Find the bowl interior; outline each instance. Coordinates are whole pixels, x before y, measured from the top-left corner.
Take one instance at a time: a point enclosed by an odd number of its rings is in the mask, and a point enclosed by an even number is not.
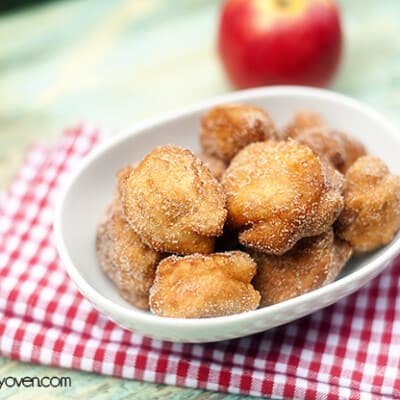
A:
[[[156,147],[165,144],[175,144],[195,151],[199,151],[198,136],[200,116],[211,106],[224,102],[244,102],[260,106],[268,111],[279,126],[283,126],[296,111],[308,109],[318,112],[325,117],[330,126],[349,133],[363,142],[371,154],[381,157],[394,173],[400,173],[399,141],[390,125],[386,125],[382,119],[357,103],[344,97],[318,90],[295,88],[269,89],[235,93],[207,103],[165,120],[161,120],[138,130],[134,130],[115,139],[111,139],[109,146],[104,146],[87,160],[75,177],[65,193],[61,207],[59,225],[62,239],[72,263],[86,282],[99,293],[113,302],[130,310],[135,309],[119,296],[114,286],[101,271],[96,258],[95,249],[95,234],[97,225],[107,204],[110,200],[115,188],[115,175],[117,170],[125,165],[142,159],[144,155]],[[361,268],[370,261],[381,255],[385,248],[360,258],[353,258],[340,275],[339,279]],[[145,313],[137,309],[136,312]]]

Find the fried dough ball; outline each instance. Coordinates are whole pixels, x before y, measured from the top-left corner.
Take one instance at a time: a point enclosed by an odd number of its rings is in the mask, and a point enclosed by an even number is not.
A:
[[[291,138],[309,147],[320,157],[331,163],[331,165],[343,173],[360,157],[366,154],[366,150],[360,142],[344,133],[339,131],[329,129],[323,119],[317,114],[310,112],[297,113],[291,123],[290,123],[285,132],[287,138]]]
[[[390,173],[386,165],[377,157],[365,156],[358,159],[346,173],[346,182],[344,194],[345,204],[344,209],[337,222],[336,226],[338,235],[349,242],[357,253],[372,251],[390,242],[400,227],[400,177]]]
[[[215,178],[219,181],[221,180],[223,174],[227,168],[227,164],[225,162],[214,156],[212,156],[203,152],[198,156],[200,159],[204,164],[210,171]]]
[[[224,175],[222,182],[227,195],[228,219],[229,225],[240,229],[239,242],[245,246],[276,255],[282,255],[296,244],[301,238],[320,234],[328,230],[343,209],[343,198],[342,193],[344,182],[343,176],[326,163],[322,162],[309,148],[294,141],[290,140],[286,142],[275,142],[271,141],[252,144],[241,151],[232,161]]]
[[[104,218],[97,230],[96,245],[96,250],[98,259],[102,268],[109,278],[113,281],[122,297],[130,303],[137,307],[144,309],[148,309],[148,303],[149,291],[154,279],[156,267],[162,256],[162,255],[143,244],[139,237],[130,227],[123,215],[117,196],[109,206]]]
[[[122,201],[123,189],[126,180],[134,169],[136,168],[138,164],[136,163],[132,163],[134,164],[127,165],[120,169],[117,173],[117,191],[116,196],[118,196],[118,201],[120,202]]]
[[[366,154],[366,150],[362,144],[339,131],[315,128],[297,132],[293,139],[309,147],[318,155],[331,163],[331,165],[344,174],[352,164],[360,157]]]
[[[336,167],[344,174],[356,160],[361,157],[367,155],[367,152],[363,144],[354,138],[342,132],[336,131],[331,131],[332,134],[341,138],[344,146],[345,151],[344,162],[342,166]]]
[[[201,161],[188,150],[184,150],[175,146],[162,146],[150,152],[122,183],[122,202],[124,213],[130,225],[141,238],[143,242],[155,250],[161,252],[184,254],[213,252],[215,237],[221,235],[227,214],[225,206],[225,195],[221,185],[211,174]]]
[[[256,272],[256,264],[248,254],[238,251],[216,253],[209,255],[202,255],[196,254],[184,257],[171,256],[163,260],[158,266],[154,283],[150,290],[150,307],[152,312],[160,316],[182,318],[193,318],[216,317],[239,313],[256,309],[259,304],[260,296],[250,283]]]
[[[204,115],[201,121],[200,140],[201,145],[205,153],[215,156],[225,162],[229,162],[239,151],[250,143],[272,139],[280,140],[280,136],[271,118],[267,112],[260,108],[247,105],[231,104],[214,107]]]
[[[335,280],[341,270],[350,257],[352,252],[351,246],[346,242],[334,237],[333,231],[331,228],[329,231],[318,236],[302,239],[288,252],[281,256],[268,255],[264,253],[254,252],[250,252],[257,264],[257,273],[253,281],[253,285],[261,293],[261,299],[260,306],[266,306],[278,303],[300,295],[316,289]]]
[[[305,111],[300,111],[295,114],[290,122],[286,128],[284,134],[287,138],[296,136],[297,132],[307,130],[311,128],[326,128],[326,123],[322,116],[314,112],[303,110]]]

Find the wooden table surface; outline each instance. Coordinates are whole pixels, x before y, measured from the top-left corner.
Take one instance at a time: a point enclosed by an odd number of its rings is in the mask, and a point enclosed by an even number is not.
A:
[[[215,54],[215,34],[219,2],[214,0],[99,0],[85,1],[51,2],[0,16],[0,186],[6,186],[16,171],[27,146],[33,141],[51,142],[64,128],[85,120],[115,131],[142,120],[230,90]],[[343,64],[333,89],[363,100],[384,113],[400,127],[400,2],[396,0],[342,0],[346,48]],[[86,373],[19,363],[0,358],[0,376],[38,376],[67,375],[72,377],[72,387],[68,389],[0,389],[0,399],[50,399],[73,398],[110,399],[218,399],[235,400],[243,397],[118,379]]]

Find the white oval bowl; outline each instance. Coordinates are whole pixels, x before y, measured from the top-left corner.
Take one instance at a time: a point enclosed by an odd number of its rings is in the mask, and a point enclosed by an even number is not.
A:
[[[59,200],[54,225],[56,244],[62,260],[71,278],[85,297],[101,312],[118,324],[130,330],[135,330],[152,337],[175,342],[207,342],[235,338],[263,331],[294,320],[327,306],[357,290],[388,266],[400,249],[400,234],[387,246],[360,258],[353,258],[336,281],[324,287],[281,303],[249,312],[224,317],[200,319],[177,319],[161,317],[135,308],[120,297],[113,284],[100,269],[95,252],[95,235],[98,222],[115,189],[115,172],[128,163],[142,159],[144,155],[157,146],[165,144],[175,144],[195,151],[199,151],[198,140],[199,121],[202,114],[212,106],[224,103],[243,102],[265,107],[279,126],[284,125],[295,111],[309,109],[320,113],[332,127],[348,132],[363,142],[371,154],[381,157],[395,173],[400,174],[400,159],[398,155],[400,137],[396,129],[374,110],[348,97],[324,90],[311,88],[283,86],[235,92],[203,103],[132,128],[106,142],[86,157],[65,188]]]

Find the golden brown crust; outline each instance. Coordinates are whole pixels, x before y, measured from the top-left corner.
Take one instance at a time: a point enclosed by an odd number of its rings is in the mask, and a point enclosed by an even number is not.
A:
[[[267,142],[251,144],[240,152],[232,161],[224,175],[222,182],[227,195],[228,218],[230,226],[240,228],[239,240],[241,244],[265,252],[278,255],[283,254],[295,245],[301,238],[320,234],[328,230],[343,208],[343,178],[341,174],[320,160],[309,148],[294,141],[290,140],[286,142]]]
[[[301,112],[296,114],[291,122],[285,130],[285,137],[293,139],[309,147],[319,156],[330,163],[334,167],[343,173],[360,157],[366,154],[365,148],[359,141],[340,131],[329,129],[322,117],[317,114],[310,112]]]
[[[331,163],[331,165],[343,173],[355,162],[357,158],[366,154],[364,146],[358,142],[342,132],[316,128],[318,129],[311,129],[298,132],[298,133],[293,139],[309,147],[318,155]]]
[[[261,299],[260,306],[266,306],[278,303],[300,295],[316,289],[335,280],[335,279],[351,255],[352,250],[350,245],[344,241],[335,238],[331,228],[329,231],[318,236],[303,239],[297,243],[293,249],[281,256],[275,256],[257,252],[250,252],[257,264],[257,273],[253,281],[254,287],[261,293]]]
[[[221,180],[223,174],[227,168],[227,164],[223,161],[216,157],[203,152],[198,155],[199,158],[210,171],[215,178],[219,181]]]
[[[130,228],[123,215],[117,195],[108,208],[103,220],[97,229],[96,244],[96,251],[99,262],[103,270],[114,283],[122,297],[135,306],[144,309],[148,309],[148,303],[149,291],[154,279],[156,266],[163,256],[143,244],[138,235]]]
[[[150,152],[138,166],[123,182],[123,190],[122,203],[125,215],[130,225],[140,236],[144,243],[158,251],[163,252],[183,254],[200,253],[208,253],[213,252],[215,237],[221,235],[227,214],[225,206],[225,195],[221,185],[211,174],[201,161],[188,150],[184,150],[175,146],[162,146]]]
[[[326,123],[322,116],[314,112],[308,110],[304,110],[296,113],[285,129],[284,131],[284,135],[286,139],[295,137],[299,132],[310,129],[318,128],[322,128],[326,127]]]
[[[180,318],[194,318],[217,317],[239,313],[256,309],[259,304],[260,296],[250,283],[256,272],[256,265],[248,254],[238,251],[222,253],[216,253],[208,255],[202,255],[196,254],[184,257],[171,256],[165,259],[159,264],[154,283],[150,290],[150,305],[152,312],[160,316]]]
[[[346,173],[346,184],[344,194],[345,204],[344,209],[336,224],[337,234],[342,238],[350,242],[357,253],[372,251],[390,242],[400,227],[400,177],[391,174],[385,164],[379,158],[366,156],[358,159]]]
[[[367,155],[367,152],[363,144],[352,137],[342,132],[332,131],[332,132],[337,134],[341,137],[344,144],[345,152],[346,156],[344,165],[341,172],[345,173],[356,160],[361,157]]]
[[[242,148],[251,143],[272,139],[278,140],[281,138],[269,114],[264,110],[254,106],[235,104],[228,104],[214,107],[204,115],[201,121],[200,140],[201,145],[205,153],[212,155],[228,163]]]
[[[118,170],[116,175],[117,179],[117,191],[116,196],[118,196],[118,201],[121,202],[122,200],[123,188],[125,184],[126,179],[127,179],[132,171],[137,167],[137,163],[133,163],[129,165],[127,165]]]

